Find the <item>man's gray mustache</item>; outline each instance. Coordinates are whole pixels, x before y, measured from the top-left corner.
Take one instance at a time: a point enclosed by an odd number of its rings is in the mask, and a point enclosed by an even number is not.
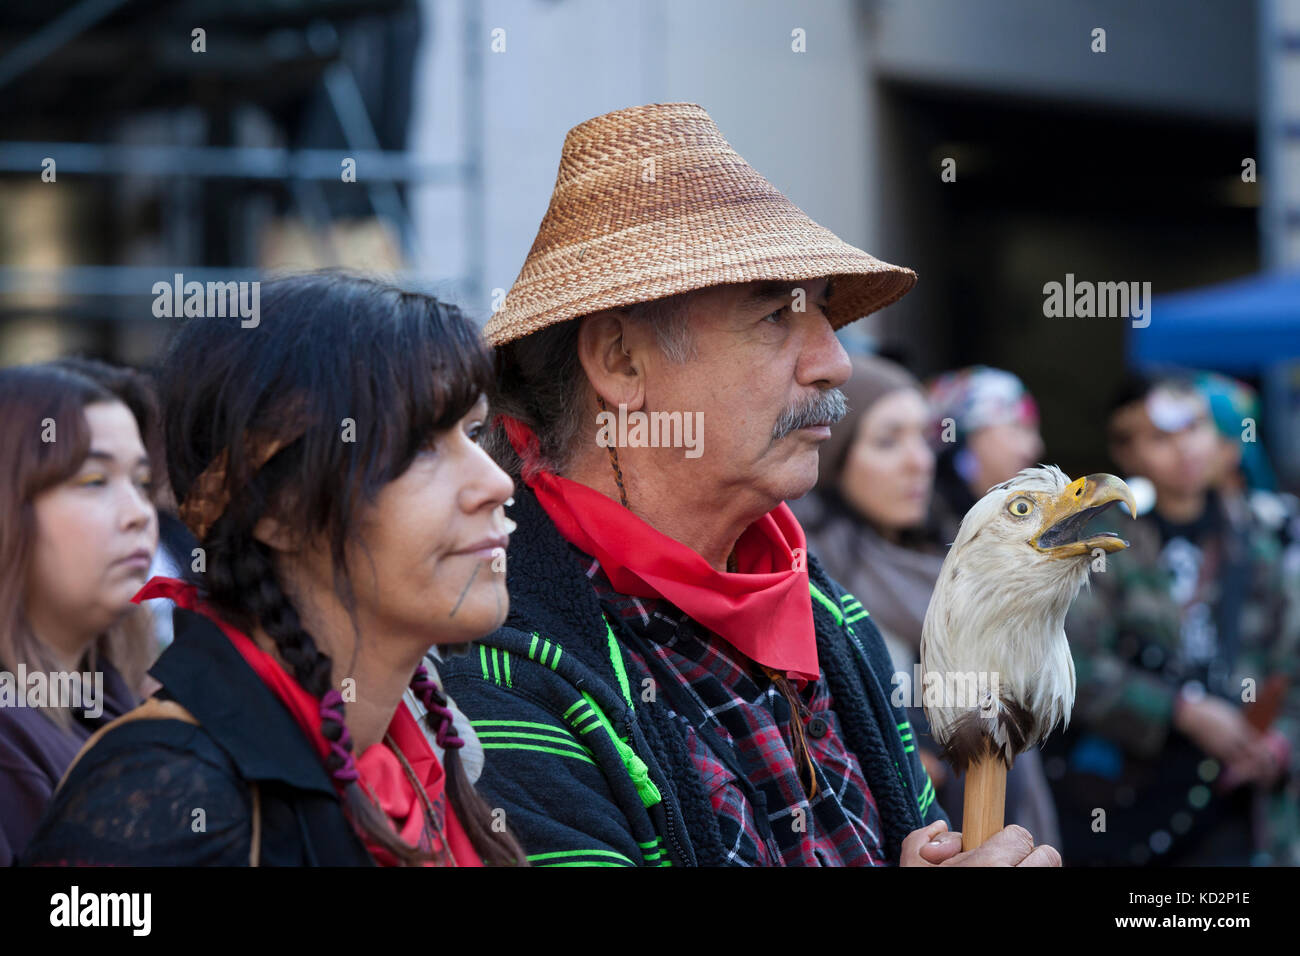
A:
[[[779,441],[795,430],[813,425],[837,423],[846,416],[848,409],[846,397],[842,391],[837,388],[832,388],[821,393],[809,403],[786,411],[778,420],[773,431],[773,441]]]

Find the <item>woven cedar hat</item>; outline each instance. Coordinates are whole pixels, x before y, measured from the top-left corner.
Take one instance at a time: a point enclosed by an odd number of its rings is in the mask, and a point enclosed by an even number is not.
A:
[[[884,262],[846,243],[808,217],[733,151],[704,109],[693,103],[642,105],[605,114],[573,127],[566,136],[553,196],[529,254],[502,307],[488,322],[483,333],[493,346],[502,345],[554,324],[595,312],[722,284],[766,280],[799,281],[833,277],[828,317],[835,329],[899,300],[917,281],[914,271]]]

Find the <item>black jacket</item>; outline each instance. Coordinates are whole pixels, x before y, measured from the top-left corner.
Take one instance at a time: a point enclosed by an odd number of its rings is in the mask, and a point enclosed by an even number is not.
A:
[[[510,610],[505,626],[478,642],[470,654],[439,663],[445,686],[490,749],[477,787],[492,806],[502,808],[534,865],[721,865],[727,860],[708,792],[689,755],[685,719],[693,723],[690,700],[663,682],[659,698],[647,701],[640,692],[648,678],[618,649],[637,640],[618,620],[607,626],[596,594],[568,546],[530,489],[519,487],[509,515],[518,523],[511,540],[507,570]],[[884,852],[896,863],[906,834],[945,817],[919,758],[905,711],[892,705],[889,691],[892,668],[882,637],[868,616],[846,611],[854,601],[809,554],[810,593],[821,671],[830,688],[847,745],[858,759],[882,818]],[[738,757],[714,734],[700,733],[725,764],[739,768]],[[749,796],[762,818],[761,794],[749,785]]]
[[[138,720],[113,729],[83,756],[52,801],[20,862],[26,865],[248,865],[252,836],[252,783],[257,783],[261,810],[260,866],[374,865],[374,861],[347,820],[324,767],[294,719],[214,623],[201,615],[178,607],[174,611],[175,639],[149,672],[164,686],[156,696],[174,700],[198,718],[198,727],[176,720]]]

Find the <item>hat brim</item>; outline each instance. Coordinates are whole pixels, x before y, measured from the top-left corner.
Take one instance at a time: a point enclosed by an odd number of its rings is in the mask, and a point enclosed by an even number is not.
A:
[[[828,317],[836,329],[899,300],[917,282],[914,271],[885,262],[847,243],[810,218],[735,152],[703,109],[696,104],[653,104],[602,115],[573,128],[566,138],[555,190],[528,256],[500,311],[491,317],[483,333],[497,347],[561,322],[596,312],[722,285],[760,281],[807,281],[829,276],[833,281]]]
[[[808,281],[828,277],[833,281],[827,316],[835,330],[900,300],[918,281],[914,270],[880,260],[842,241],[808,219],[803,229],[747,236],[743,256],[738,254],[737,243],[715,244],[690,233],[680,234],[675,241],[659,243],[649,255],[628,254],[626,250],[644,248],[635,236],[616,235],[589,243],[583,255],[568,248],[530,261],[532,269],[514,285],[501,310],[492,316],[483,333],[492,346],[501,346],[549,326],[607,309],[618,308],[720,285],[764,281]]]

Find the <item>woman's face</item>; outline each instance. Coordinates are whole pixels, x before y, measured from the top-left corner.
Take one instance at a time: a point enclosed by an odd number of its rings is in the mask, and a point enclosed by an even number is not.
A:
[[[861,417],[841,475],[841,493],[869,522],[887,534],[919,526],[924,522],[932,489],[935,459],[926,437],[928,408],[920,393],[909,387],[888,393],[876,401]]]
[[[147,580],[158,539],[157,513],[149,498],[150,464],[134,417],[125,405],[117,401],[92,403],[83,409],[91,437],[89,454],[74,476],[38,495],[33,502],[36,532],[25,596],[25,611],[38,636],[48,640],[79,635],[87,641],[113,624],[132,607],[131,599]]]
[[[424,646],[468,642],[491,632],[504,622],[508,609],[504,551],[509,538],[503,504],[515,490],[511,478],[496,465],[477,441],[478,432],[485,426],[487,403],[484,397],[452,428],[434,438],[403,474],[382,489],[374,505],[362,516],[358,533],[366,548],[353,548],[349,555],[350,571],[363,619],[370,621],[380,634],[412,635]]]

